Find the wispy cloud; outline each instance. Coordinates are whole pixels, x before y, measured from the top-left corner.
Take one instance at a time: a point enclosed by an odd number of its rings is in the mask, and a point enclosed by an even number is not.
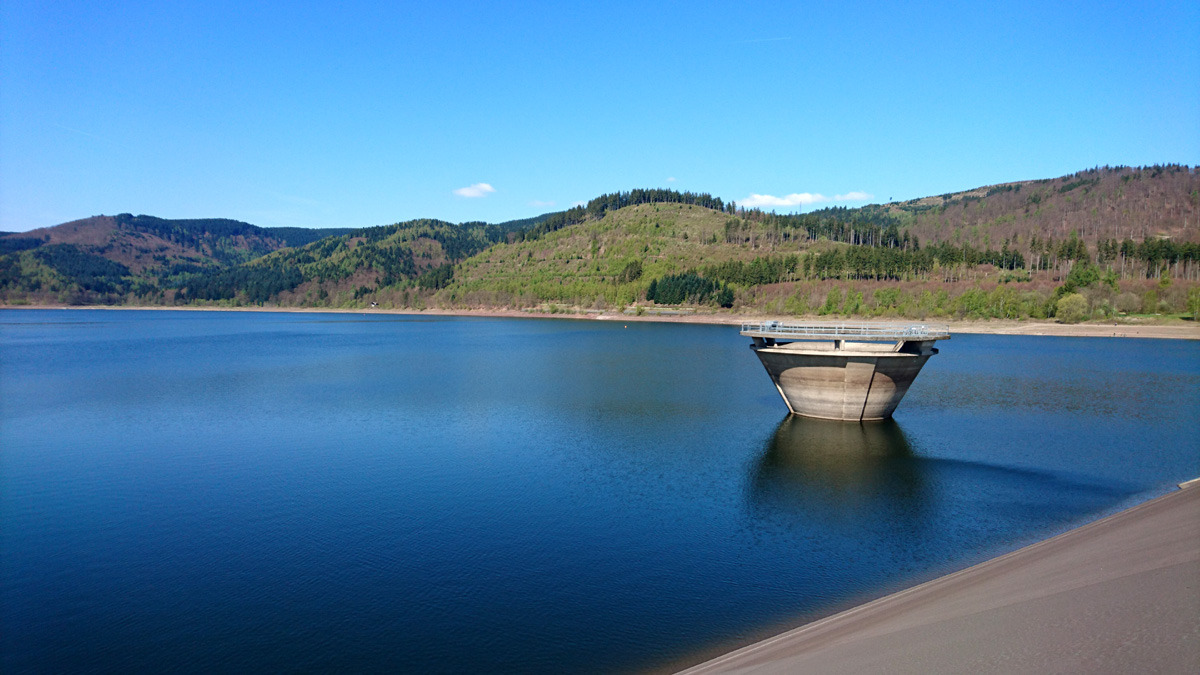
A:
[[[459,196],[469,198],[479,198],[484,197],[488,194],[497,191],[490,184],[484,183],[477,183],[466,187],[456,189],[452,192]]]
[[[759,207],[787,207],[806,206],[819,203],[849,201],[863,201],[871,199],[873,195],[860,191],[851,191],[844,194],[840,194],[830,197],[817,193],[793,193],[782,197],[766,194],[752,194],[740,201],[739,205],[750,208]]]
[[[675,182],[676,180],[676,178],[672,176],[673,177],[670,177],[666,178],[666,182],[671,183]]]
[[[540,207],[550,207],[555,205],[556,201],[549,201],[533,200],[529,202],[529,206]]]
[[[752,194],[738,203],[743,206],[750,207],[773,206],[771,207],[801,206],[830,201],[828,197],[820,194],[804,193],[794,193],[781,197],[763,194]]]

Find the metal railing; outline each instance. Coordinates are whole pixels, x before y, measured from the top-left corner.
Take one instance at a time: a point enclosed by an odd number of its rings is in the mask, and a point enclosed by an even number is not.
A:
[[[764,337],[789,339],[846,339],[869,340],[935,340],[950,338],[949,327],[945,324],[869,322],[822,322],[800,323],[777,321],[767,321],[758,323],[742,323],[740,334],[755,337]]]

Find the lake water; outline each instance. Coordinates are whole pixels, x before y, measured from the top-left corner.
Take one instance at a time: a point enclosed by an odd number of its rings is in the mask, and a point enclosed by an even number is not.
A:
[[[1200,474],[1200,342],[956,335],[931,359],[890,422],[862,425],[788,418],[785,406],[737,328],[693,325],[330,314],[14,310],[0,312],[0,634],[3,671],[109,672],[154,671],[624,672],[676,665],[985,559],[1153,496]]]

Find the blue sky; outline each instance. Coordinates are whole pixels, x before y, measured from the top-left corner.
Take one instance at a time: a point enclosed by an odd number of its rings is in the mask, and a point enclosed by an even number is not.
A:
[[[779,2],[434,3],[91,2],[7,0],[0,4],[0,230],[21,231],[97,214],[142,213],[168,218],[229,217],[264,226],[360,227],[424,217],[497,222],[557,210],[608,192],[647,186],[696,191],[785,211],[922,197],[999,182],[1056,176],[1101,164],[1200,163],[1200,2],[1007,2],[946,4]]]

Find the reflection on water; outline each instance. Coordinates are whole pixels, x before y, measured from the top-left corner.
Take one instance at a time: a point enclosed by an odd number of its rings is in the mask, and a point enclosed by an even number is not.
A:
[[[881,506],[880,502],[889,503],[889,510],[911,513],[919,505],[923,488],[921,475],[911,446],[901,426],[893,420],[864,423],[852,423],[805,418],[792,415],[782,421],[766,444],[766,450],[754,469],[752,481],[752,499],[757,509],[768,511],[781,509],[806,511],[815,510],[844,518],[862,508]]]
[[[856,580],[872,576],[871,569],[888,569],[898,577],[929,565],[929,559],[953,559],[966,550],[995,551],[1020,527],[1046,532],[1133,494],[1132,486],[1115,480],[1100,480],[1080,474],[1018,468],[985,462],[933,457],[914,446],[903,426],[893,420],[860,424],[788,416],[764,443],[764,451],[749,471],[747,507],[751,529],[762,534],[798,537],[807,542],[809,562],[847,569],[848,556],[864,565],[848,578],[834,581],[852,586]]]

